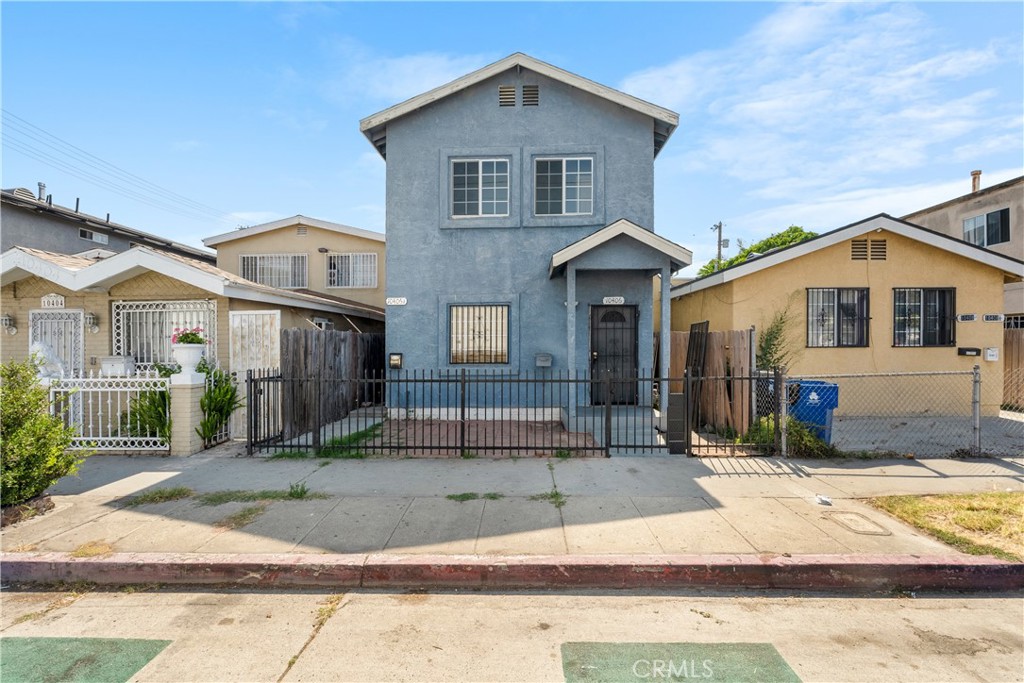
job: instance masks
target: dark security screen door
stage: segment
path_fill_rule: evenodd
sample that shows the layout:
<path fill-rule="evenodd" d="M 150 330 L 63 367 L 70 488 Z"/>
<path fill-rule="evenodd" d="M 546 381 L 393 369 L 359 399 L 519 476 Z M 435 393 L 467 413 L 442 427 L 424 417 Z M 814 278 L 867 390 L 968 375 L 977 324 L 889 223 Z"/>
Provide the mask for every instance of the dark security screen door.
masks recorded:
<path fill-rule="evenodd" d="M 635 404 L 637 399 L 637 311 L 635 306 L 591 306 L 591 370 L 593 379 L 597 381 L 592 392 L 592 404 L 603 404 L 606 400 L 606 390 L 610 387 L 610 402 L 618 404 Z M 611 384 L 604 383 L 606 379 L 611 379 Z"/>

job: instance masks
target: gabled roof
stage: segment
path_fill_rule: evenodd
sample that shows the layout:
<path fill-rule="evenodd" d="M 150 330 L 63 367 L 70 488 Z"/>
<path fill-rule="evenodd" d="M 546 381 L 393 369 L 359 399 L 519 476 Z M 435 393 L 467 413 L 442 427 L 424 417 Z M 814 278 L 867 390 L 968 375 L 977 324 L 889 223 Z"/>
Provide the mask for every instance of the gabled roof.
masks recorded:
<path fill-rule="evenodd" d="M 23 209 L 55 216 L 75 225 L 105 233 L 120 235 L 146 246 L 162 250 L 173 250 L 201 260 L 215 261 L 215 254 L 117 223 L 35 198 L 31 191 L 24 188 L 0 189 L 0 197 L 3 203 Z"/>
<path fill-rule="evenodd" d="M 864 220 L 839 228 L 810 239 L 766 254 L 670 289 L 672 299 L 735 280 L 876 230 L 884 230 L 1001 270 L 1017 279 L 1024 279 L 1024 262 L 896 218 L 883 213 Z"/>
<path fill-rule="evenodd" d="M 619 236 L 625 235 L 671 258 L 673 271 L 686 266 L 692 262 L 692 253 L 683 247 L 637 225 L 626 219 L 621 219 L 567 246 L 553 254 L 549 268 L 549 277 L 553 277 L 562 271 L 568 262 L 602 245 Z"/>
<path fill-rule="evenodd" d="M 929 207 L 912 212 L 902 217 L 903 220 L 911 220 L 915 217 L 924 214 L 931 213 L 944 208 L 967 202 L 967 201 L 980 199 L 988 195 L 1017 185 L 1024 184 L 1024 176 L 1020 176 L 991 186 L 951 199 Z"/>
<path fill-rule="evenodd" d="M 523 53 L 515 53 L 503 59 L 457 79 L 365 118 L 360 121 L 360 129 L 385 159 L 386 126 L 392 121 L 515 67 L 521 67 L 646 115 L 654 119 L 655 156 L 678 125 L 679 116 L 674 112 L 587 79 L 544 62 Z"/>
<path fill-rule="evenodd" d="M 71 291 L 104 291 L 117 284 L 147 272 L 154 272 L 189 284 L 218 296 L 280 305 L 315 309 L 378 320 L 384 320 L 384 312 L 380 308 L 297 291 L 280 289 L 252 282 L 202 261 L 144 247 L 136 247 L 103 259 L 94 259 L 78 256 L 71 256 L 21 247 L 15 247 L 0 255 L 0 282 L 4 285 L 33 276 L 43 278 Z"/>
<path fill-rule="evenodd" d="M 203 239 L 204 245 L 211 247 L 227 242 L 248 237 L 283 228 L 289 227 L 306 226 L 313 227 L 381 242 L 385 241 L 384 234 L 318 219 L 297 215 L 294 216 L 209 237 Z"/>

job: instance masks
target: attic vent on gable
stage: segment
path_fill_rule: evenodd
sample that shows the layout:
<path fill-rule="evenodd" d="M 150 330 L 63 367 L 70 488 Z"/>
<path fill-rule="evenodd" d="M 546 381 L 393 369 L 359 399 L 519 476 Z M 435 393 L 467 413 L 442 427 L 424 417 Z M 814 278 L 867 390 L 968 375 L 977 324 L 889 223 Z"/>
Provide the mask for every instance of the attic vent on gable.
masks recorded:
<path fill-rule="evenodd" d="M 307 235 L 307 226 L 301 225 L 296 227 L 296 235 L 299 236 L 303 236 Z"/>
<path fill-rule="evenodd" d="M 516 103 L 516 94 L 514 85 L 498 85 L 498 101 L 500 107 L 514 107 Z"/>
<path fill-rule="evenodd" d="M 870 242 L 870 260 L 886 260 L 887 256 L 887 244 L 885 239 L 881 239 L 877 240 L 873 239 Z"/>
<path fill-rule="evenodd" d="M 539 106 L 539 85 L 522 85 L 522 102 L 523 106 Z"/>
<path fill-rule="evenodd" d="M 851 241 L 851 260 L 868 260 L 868 239 L 855 239 Z"/>

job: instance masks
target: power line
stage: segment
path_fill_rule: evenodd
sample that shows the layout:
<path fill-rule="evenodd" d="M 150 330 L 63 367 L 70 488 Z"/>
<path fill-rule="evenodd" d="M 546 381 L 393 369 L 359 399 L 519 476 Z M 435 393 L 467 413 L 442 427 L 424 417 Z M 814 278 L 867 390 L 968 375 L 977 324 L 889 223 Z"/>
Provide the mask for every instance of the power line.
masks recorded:
<path fill-rule="evenodd" d="M 4 143 L 19 152 L 49 166 L 58 168 L 90 183 L 99 185 L 116 193 L 180 215 L 232 222 L 227 212 L 189 198 L 156 184 L 100 158 L 4 109 L 2 111 L 4 124 L 3 131 Z M 41 149 L 35 143 L 41 144 L 57 153 L 58 157 Z M 94 169 L 96 174 L 82 168 L 81 164 Z M 9 133 L 18 134 L 20 140 Z"/>

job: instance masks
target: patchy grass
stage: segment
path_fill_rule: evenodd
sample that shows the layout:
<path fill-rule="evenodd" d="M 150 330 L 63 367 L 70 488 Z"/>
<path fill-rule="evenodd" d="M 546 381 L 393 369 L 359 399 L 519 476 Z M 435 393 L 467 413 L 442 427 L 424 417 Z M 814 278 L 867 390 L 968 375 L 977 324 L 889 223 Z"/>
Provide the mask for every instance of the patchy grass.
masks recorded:
<path fill-rule="evenodd" d="M 324 602 L 320 604 L 314 624 L 314 628 L 318 631 L 337 611 L 344 594 L 335 594 L 327 598 Z"/>
<path fill-rule="evenodd" d="M 465 449 L 460 452 L 461 458 L 466 459 L 474 459 L 478 457 L 477 453 L 471 450 Z"/>
<path fill-rule="evenodd" d="M 557 508 L 563 508 L 567 502 L 566 496 L 556 489 L 553 490 L 545 493 L 530 496 L 530 500 L 535 501 L 545 501 L 549 502 Z"/>
<path fill-rule="evenodd" d="M 266 511 L 266 507 L 265 503 L 246 507 L 239 511 L 222 519 L 216 523 L 216 526 L 229 530 L 241 528 L 253 522 Z"/>
<path fill-rule="evenodd" d="M 130 497 L 123 500 L 122 504 L 127 507 L 155 504 L 188 498 L 192 496 L 194 492 L 188 487 L 180 486 L 178 487 L 167 487 L 154 489 L 145 493 Z"/>
<path fill-rule="evenodd" d="M 464 492 L 466 493 L 452 494 L 446 495 L 446 499 L 458 502 L 466 502 L 472 500 L 476 500 L 480 497 L 478 493 L 472 492 Z"/>
<path fill-rule="evenodd" d="M 489 500 L 498 500 L 504 498 L 504 494 L 495 492 L 483 493 L 482 498 Z"/>
<path fill-rule="evenodd" d="M 310 451 L 300 450 L 286 450 L 277 452 L 270 456 L 267 460 L 288 459 L 307 459 L 315 456 Z"/>
<path fill-rule="evenodd" d="M 288 490 L 225 490 L 199 495 L 196 500 L 200 505 L 209 506 L 217 506 L 232 502 L 266 502 L 280 500 L 309 499 L 325 499 L 330 497 L 326 494 L 310 492 L 306 489 L 305 484 L 291 485 Z"/>
<path fill-rule="evenodd" d="M 77 548 L 70 553 L 71 557 L 82 558 L 98 557 L 113 554 L 113 546 L 103 541 L 89 541 L 77 547 Z"/>
<path fill-rule="evenodd" d="M 961 552 L 976 555 L 992 555 L 1001 559 L 1013 561 L 1024 561 L 1024 492 L 989 492 L 973 494 L 954 494 L 919 496 L 891 496 L 872 499 L 871 503 L 878 508 L 924 531 Z"/>
<path fill-rule="evenodd" d="M 383 424 L 377 424 L 368 428 L 354 432 L 344 436 L 331 438 L 316 453 L 317 457 L 326 458 L 357 459 L 365 459 L 368 455 L 360 447 L 379 436 L 383 430 Z"/>
<path fill-rule="evenodd" d="M 573 453 L 571 450 L 564 448 L 560 448 L 555 451 L 554 456 L 560 459 L 568 459 L 573 457 Z"/>

